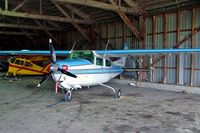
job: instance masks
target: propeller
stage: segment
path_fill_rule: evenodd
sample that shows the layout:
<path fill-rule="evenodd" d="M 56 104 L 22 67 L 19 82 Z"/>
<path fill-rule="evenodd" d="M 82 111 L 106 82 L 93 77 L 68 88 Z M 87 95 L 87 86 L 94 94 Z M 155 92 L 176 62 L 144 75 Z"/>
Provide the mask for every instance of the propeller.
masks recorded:
<path fill-rule="evenodd" d="M 56 64 L 56 55 L 55 50 L 53 46 L 52 41 L 53 40 L 49 39 L 49 47 L 51 55 L 52 65 L 50 66 L 50 70 L 48 74 L 47 73 L 39 83 L 37 86 L 38 87 L 40 87 L 51 75 L 52 74 L 57 71 L 61 71 L 60 72 L 74 78 L 78 77 L 76 75 L 72 73 L 67 71 L 68 70 L 64 70 L 60 68 L 59 69 L 59 64 Z M 56 81 L 56 85 L 55 88 L 57 94 L 58 86 L 58 81 Z"/>

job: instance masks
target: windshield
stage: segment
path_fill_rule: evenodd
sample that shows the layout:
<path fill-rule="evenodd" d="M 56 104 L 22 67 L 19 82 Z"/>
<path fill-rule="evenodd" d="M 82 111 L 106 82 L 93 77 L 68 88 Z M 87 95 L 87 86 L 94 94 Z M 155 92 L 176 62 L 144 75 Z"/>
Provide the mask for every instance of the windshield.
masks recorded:
<path fill-rule="evenodd" d="M 77 58 L 85 59 L 93 63 L 94 61 L 94 56 L 92 52 L 93 51 L 73 51 L 70 55 L 70 59 L 79 59 Z"/>

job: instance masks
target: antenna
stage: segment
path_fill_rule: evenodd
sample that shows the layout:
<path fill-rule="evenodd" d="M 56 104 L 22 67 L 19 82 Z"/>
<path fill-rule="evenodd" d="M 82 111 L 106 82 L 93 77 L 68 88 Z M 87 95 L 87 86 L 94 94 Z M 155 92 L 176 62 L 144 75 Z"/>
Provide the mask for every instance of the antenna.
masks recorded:
<path fill-rule="evenodd" d="M 108 39 L 105 49 L 106 50 L 107 50 L 109 43 L 109 39 Z"/>
<path fill-rule="evenodd" d="M 73 45 L 71 51 L 70 49 L 70 54 L 72 52 L 75 46 L 76 42 L 76 40 Z"/>

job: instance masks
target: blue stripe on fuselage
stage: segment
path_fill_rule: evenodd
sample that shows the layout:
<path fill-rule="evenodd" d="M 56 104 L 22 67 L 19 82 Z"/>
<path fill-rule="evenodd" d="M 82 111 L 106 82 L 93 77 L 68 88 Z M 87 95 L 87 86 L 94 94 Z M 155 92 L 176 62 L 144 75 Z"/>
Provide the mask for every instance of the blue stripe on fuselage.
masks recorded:
<path fill-rule="evenodd" d="M 106 68 L 101 67 L 103 68 L 98 68 L 94 69 L 96 68 L 90 69 L 82 69 L 70 70 L 68 71 L 74 74 L 101 74 L 110 73 L 108 74 L 113 73 L 119 73 L 123 72 L 123 69 L 122 68 L 117 66 L 112 66 L 114 67 Z"/>

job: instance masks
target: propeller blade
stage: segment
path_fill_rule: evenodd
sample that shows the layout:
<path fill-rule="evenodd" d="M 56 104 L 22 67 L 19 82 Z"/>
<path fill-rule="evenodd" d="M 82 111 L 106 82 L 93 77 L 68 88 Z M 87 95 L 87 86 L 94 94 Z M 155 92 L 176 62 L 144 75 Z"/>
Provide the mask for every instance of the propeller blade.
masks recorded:
<path fill-rule="evenodd" d="M 52 41 L 53 40 L 49 39 L 49 47 L 50 51 L 53 64 L 56 63 L 56 57 L 55 50 L 53 46 Z"/>
<path fill-rule="evenodd" d="M 52 73 L 52 71 L 51 71 L 47 74 L 46 74 L 37 86 L 38 87 L 42 86 L 40 85 L 42 84 L 49 78 Z"/>
<path fill-rule="evenodd" d="M 78 78 L 77 77 L 76 75 L 72 73 L 59 68 L 58 67 L 58 71 L 60 71 L 64 74 L 65 74 L 74 78 Z"/>

